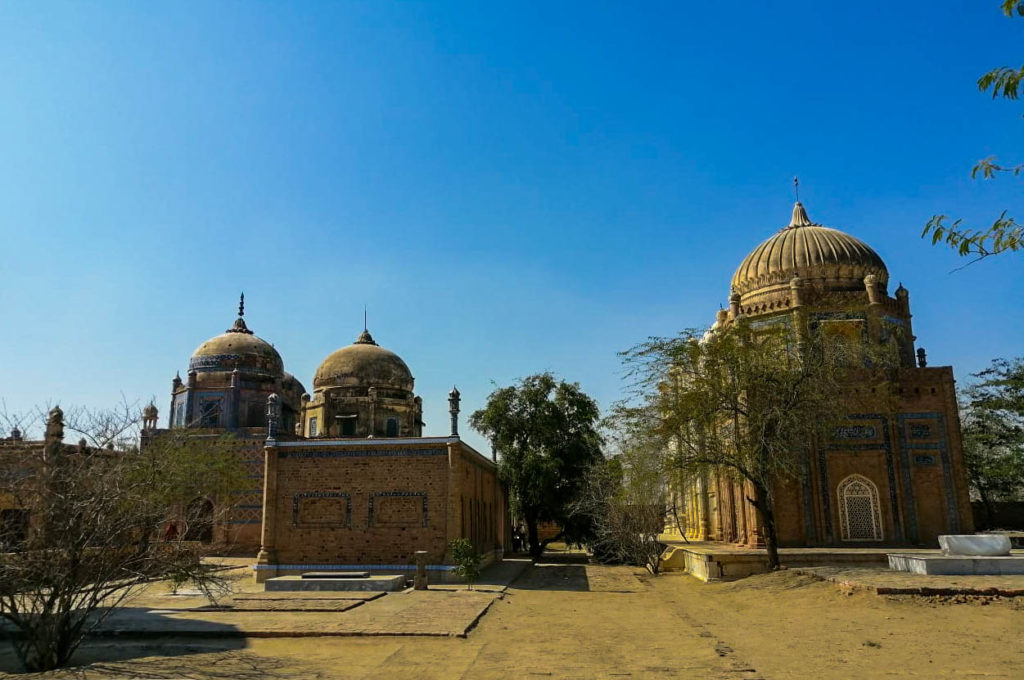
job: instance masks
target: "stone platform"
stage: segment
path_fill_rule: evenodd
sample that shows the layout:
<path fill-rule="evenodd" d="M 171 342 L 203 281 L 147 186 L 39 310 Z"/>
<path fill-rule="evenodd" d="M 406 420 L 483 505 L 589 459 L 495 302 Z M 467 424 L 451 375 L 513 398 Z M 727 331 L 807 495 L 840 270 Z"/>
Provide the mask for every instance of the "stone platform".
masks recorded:
<path fill-rule="evenodd" d="M 662 539 L 668 546 L 662 556 L 661 567 L 667 571 L 684 571 L 703 581 L 735 580 L 755 574 L 767 572 L 767 552 L 763 549 L 744 548 L 729 544 L 710 542 L 685 542 Z M 780 548 L 779 553 L 783 567 L 808 567 L 829 566 L 886 568 L 887 556 L 892 550 L 883 548 Z M 909 549 L 902 552 L 909 554 L 934 554 L 935 550 L 919 550 Z"/>
<path fill-rule="evenodd" d="M 373 591 L 394 592 L 404 590 L 406 586 L 406 576 L 400 575 L 370 575 L 360 578 L 333 578 L 320 575 L 314 578 L 305 578 L 299 575 L 275 577 L 267 580 L 264 584 L 266 592 L 280 592 L 284 591 L 299 592 L 322 591 Z"/>
<path fill-rule="evenodd" d="M 933 554 L 916 554 L 894 553 L 888 554 L 889 568 L 895 571 L 926 575 L 1024 575 L 1024 554 L 1000 556 L 951 555 Z"/>

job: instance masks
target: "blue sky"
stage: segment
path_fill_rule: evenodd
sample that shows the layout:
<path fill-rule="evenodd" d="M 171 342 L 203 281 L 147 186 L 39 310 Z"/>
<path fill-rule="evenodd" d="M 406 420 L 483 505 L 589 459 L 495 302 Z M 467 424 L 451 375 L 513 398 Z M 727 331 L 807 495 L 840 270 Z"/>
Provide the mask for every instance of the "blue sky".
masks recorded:
<path fill-rule="evenodd" d="M 605 407 L 621 396 L 618 352 L 646 338 L 710 323 L 744 254 L 789 221 L 794 174 L 812 219 L 848 231 L 871 244 L 910 291 L 916 335 L 935 366 L 953 364 L 961 381 L 994 357 L 1022 355 L 1021 255 L 1009 255 L 949 274 L 962 260 L 919 239 L 922 226 L 936 212 L 989 221 L 1004 209 L 1024 215 L 1019 181 L 972 182 L 969 167 L 988 154 L 1023 162 L 1021 103 L 992 100 L 974 87 L 979 74 L 996 65 L 1020 65 L 1023 22 L 1002 17 L 997 1 L 929 3 L 569 3 L 72 3 L 8 2 L 0 5 L 0 393 L 13 411 L 54 400 L 98 406 L 152 395 L 165 416 L 170 380 L 198 344 L 231 325 L 239 291 L 246 291 L 249 326 L 274 345 L 307 388 L 319 361 L 360 332 L 364 303 L 375 339 L 404 357 L 417 379 L 429 433 L 446 433 L 446 393 L 457 383 L 467 412 L 481 406 L 492 387 L 544 369 L 579 383 Z"/>

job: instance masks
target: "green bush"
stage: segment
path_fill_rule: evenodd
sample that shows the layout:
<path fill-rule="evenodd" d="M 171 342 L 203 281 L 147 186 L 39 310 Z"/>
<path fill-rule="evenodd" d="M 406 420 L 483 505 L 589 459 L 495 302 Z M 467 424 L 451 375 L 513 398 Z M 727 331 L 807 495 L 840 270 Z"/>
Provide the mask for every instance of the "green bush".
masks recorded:
<path fill-rule="evenodd" d="M 476 551 L 471 541 L 465 538 L 458 538 L 449 542 L 448 547 L 455 565 L 452 573 L 465 579 L 471 591 L 480 574 L 480 565 L 483 556 Z"/>

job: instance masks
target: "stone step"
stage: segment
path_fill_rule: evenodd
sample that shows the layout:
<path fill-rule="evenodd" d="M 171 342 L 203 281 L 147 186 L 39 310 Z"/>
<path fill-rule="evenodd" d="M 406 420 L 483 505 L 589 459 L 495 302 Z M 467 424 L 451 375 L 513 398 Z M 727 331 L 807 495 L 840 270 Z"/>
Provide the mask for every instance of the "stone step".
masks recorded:
<path fill-rule="evenodd" d="M 365 578 L 318 578 L 306 579 L 299 576 L 284 576 L 268 579 L 264 585 L 266 592 L 294 591 L 375 591 L 394 592 L 403 590 L 406 586 L 406 576 L 401 575 L 369 575 Z"/>
<path fill-rule="evenodd" d="M 301 579 L 365 579 L 370 577 L 370 571 L 321 571 L 319 572 L 308 572 L 301 574 Z"/>

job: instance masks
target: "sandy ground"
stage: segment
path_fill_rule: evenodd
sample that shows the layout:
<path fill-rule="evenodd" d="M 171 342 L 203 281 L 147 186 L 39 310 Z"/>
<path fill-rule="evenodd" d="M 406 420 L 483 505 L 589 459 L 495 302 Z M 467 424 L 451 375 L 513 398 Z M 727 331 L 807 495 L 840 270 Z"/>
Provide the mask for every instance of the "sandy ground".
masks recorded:
<path fill-rule="evenodd" d="M 907 595 L 913 594 L 936 595 L 953 595 L 957 594 L 982 595 L 1024 596 L 1024 575 L 921 575 L 878 568 L 820 567 L 796 567 L 794 571 L 813 575 L 848 588 L 869 590 L 877 593 Z"/>
<path fill-rule="evenodd" d="M 569 564 L 539 565 L 527 569 L 466 638 L 387 637 L 164 640 L 157 641 L 101 640 L 87 645 L 77 659 L 81 666 L 44 677 L 65 678 L 205 679 L 292 678 L 637 678 L 1024 678 L 1024 598 L 976 598 L 954 605 L 948 599 L 880 596 L 867 593 L 844 594 L 837 585 L 792 572 L 758 576 L 726 584 L 705 584 L 679 573 L 650 578 L 630 568 Z M 305 613 L 314 628 L 318 619 L 327 626 L 360 610 Z M 0 657 L 0 669 L 11 670 L 14 661 L 8 651 Z"/>
<path fill-rule="evenodd" d="M 806 575 L 783 572 L 721 584 L 703 584 L 685 576 L 664 591 L 699 623 L 734 650 L 735 654 L 756 668 L 762 678 L 789 678 L 1024 678 L 1024 598 L 932 598 L 912 596 L 881 596 L 868 593 L 845 594 L 838 586 Z M 668 586 L 675 577 L 669 575 L 659 586 Z"/>

